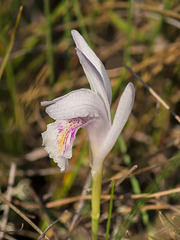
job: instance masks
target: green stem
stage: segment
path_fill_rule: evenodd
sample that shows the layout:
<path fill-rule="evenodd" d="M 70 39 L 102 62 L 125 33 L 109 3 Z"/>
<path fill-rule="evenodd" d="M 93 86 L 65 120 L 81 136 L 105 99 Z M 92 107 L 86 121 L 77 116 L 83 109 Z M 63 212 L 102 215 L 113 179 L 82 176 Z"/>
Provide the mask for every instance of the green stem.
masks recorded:
<path fill-rule="evenodd" d="M 106 232 L 105 240 L 108 240 L 109 233 L 111 221 L 111 217 L 112 213 L 113 205 L 114 192 L 115 184 L 113 180 L 112 180 L 111 195 L 110 203 L 109 208 L 109 212 L 108 219 L 107 223 Z"/>
<path fill-rule="evenodd" d="M 102 180 L 103 166 L 100 171 L 94 176 L 93 175 L 92 182 L 92 217 L 92 240 L 97 240 L 98 238 L 98 229 L 100 213 L 100 204 L 101 190 Z"/>

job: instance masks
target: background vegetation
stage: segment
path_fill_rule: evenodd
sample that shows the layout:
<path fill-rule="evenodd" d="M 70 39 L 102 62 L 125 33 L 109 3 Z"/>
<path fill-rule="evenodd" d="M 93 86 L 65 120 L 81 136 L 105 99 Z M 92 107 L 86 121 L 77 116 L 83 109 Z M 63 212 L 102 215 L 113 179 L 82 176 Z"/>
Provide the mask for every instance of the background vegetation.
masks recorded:
<path fill-rule="evenodd" d="M 63 95 L 75 89 L 89 87 L 75 52 L 75 47 L 70 33 L 71 29 L 76 29 L 81 33 L 104 63 L 110 77 L 113 90 L 112 117 L 116 108 L 120 96 L 126 84 L 130 81 L 134 83 L 136 90 L 136 98 L 132 114 L 123 132 L 115 146 L 105 161 L 100 224 L 99 239 L 104 239 L 108 228 L 110 239 L 179 239 L 180 231 L 180 128 L 178 115 L 180 114 L 180 5 L 178 0 L 170 0 L 158 1 L 153 0 L 137 1 L 119 1 L 113 0 L 101 1 L 95 0 L 27 1 L 7 0 L 1 1 L 0 12 L 0 174 L 1 199 L 0 212 L 1 216 L 0 223 L 1 228 L 0 239 L 42 239 L 40 236 L 50 224 L 59 219 L 46 234 L 49 239 L 90 239 L 90 206 L 91 191 L 82 191 L 89 188 L 90 178 L 90 172 L 88 152 L 88 143 L 86 133 L 82 130 L 78 133 L 69 167 L 65 173 L 59 173 L 59 169 L 49 157 L 42 147 L 41 132 L 45 131 L 46 125 L 52 120 L 44 113 L 44 108 L 39 105 L 41 101 Z M 112 204 L 111 226 L 107 228 L 111 190 L 110 179 L 116 179 Z M 150 90 L 122 66 L 127 65 L 147 83 Z M 22 13 L 16 32 L 15 24 L 21 4 L 23 8 Z M 176 117 L 167 109 L 169 105 L 177 113 Z M 128 175 L 128 171 L 135 165 L 139 167 Z M 168 105 L 164 106 L 158 102 L 163 99 Z M 152 89 L 156 92 L 160 99 L 152 95 Z M 7 203 L 5 198 L 9 200 L 12 204 Z"/>

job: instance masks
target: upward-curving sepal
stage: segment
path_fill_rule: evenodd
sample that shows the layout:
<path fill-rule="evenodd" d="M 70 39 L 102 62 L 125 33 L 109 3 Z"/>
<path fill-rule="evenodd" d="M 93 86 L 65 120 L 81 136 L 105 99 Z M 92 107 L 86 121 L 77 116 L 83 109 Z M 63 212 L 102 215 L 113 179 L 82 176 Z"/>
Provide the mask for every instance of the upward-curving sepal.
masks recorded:
<path fill-rule="evenodd" d="M 120 99 L 115 115 L 112 126 L 110 128 L 100 148 L 96 157 L 96 158 L 100 160 L 95 161 L 97 160 L 94 161 L 93 170 L 94 171 L 97 169 L 100 162 L 100 161 L 104 161 L 104 160 L 107 155 L 111 150 L 125 125 L 127 121 L 132 110 L 133 104 L 134 104 L 135 92 L 133 84 L 130 82 L 126 87 Z"/>
<path fill-rule="evenodd" d="M 100 59 L 99 59 L 93 51 L 89 46 L 81 35 L 76 30 L 72 30 L 71 32 L 77 48 L 83 53 L 96 68 L 101 75 L 101 76 L 103 80 L 103 84 L 109 101 L 109 104 L 111 104 L 112 98 L 112 90 L 109 78 L 106 71 L 104 66 Z"/>
<path fill-rule="evenodd" d="M 77 54 L 79 58 L 81 64 L 83 68 L 88 80 L 90 84 L 91 89 L 100 97 L 104 104 L 109 120 L 110 121 L 111 121 L 110 110 L 110 106 L 103 84 L 103 80 L 101 75 L 97 70 L 95 66 L 94 66 L 92 62 L 90 62 L 88 58 L 78 49 L 75 50 L 77 50 Z"/>
<path fill-rule="evenodd" d="M 107 119 L 107 115 L 106 110 L 104 106 L 104 104 L 100 97 L 94 92 L 88 89 L 80 89 L 71 92 L 62 97 L 56 99 L 52 101 L 49 101 L 49 104 L 46 100 L 45 105 L 43 102 L 40 104 L 47 106 L 46 111 L 48 115 L 52 118 L 56 120 L 65 119 L 69 119 L 79 117 L 98 117 L 102 118 Z"/>

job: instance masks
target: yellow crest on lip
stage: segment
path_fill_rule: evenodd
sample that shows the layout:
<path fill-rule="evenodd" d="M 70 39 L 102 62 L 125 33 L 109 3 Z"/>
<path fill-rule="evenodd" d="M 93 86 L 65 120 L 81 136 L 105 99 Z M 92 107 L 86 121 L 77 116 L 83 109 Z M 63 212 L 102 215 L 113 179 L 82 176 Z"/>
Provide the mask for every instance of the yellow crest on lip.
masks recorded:
<path fill-rule="evenodd" d="M 58 125 L 58 130 L 57 141 L 59 149 L 59 153 L 63 155 L 69 148 L 71 144 L 75 137 L 75 135 L 78 129 L 83 126 L 86 122 L 84 118 L 72 118 L 74 119 L 66 120 L 62 120 Z"/>

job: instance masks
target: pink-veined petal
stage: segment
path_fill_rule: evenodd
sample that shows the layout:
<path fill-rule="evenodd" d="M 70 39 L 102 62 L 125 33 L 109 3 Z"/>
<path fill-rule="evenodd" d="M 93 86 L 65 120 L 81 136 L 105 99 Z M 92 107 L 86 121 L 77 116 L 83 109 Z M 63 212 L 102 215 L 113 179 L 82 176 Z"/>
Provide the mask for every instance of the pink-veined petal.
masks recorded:
<path fill-rule="evenodd" d="M 72 157 L 72 147 L 75 136 L 78 129 L 82 127 L 87 123 L 87 119 L 85 118 L 72 118 L 74 119 L 64 120 L 58 120 L 52 123 L 47 125 L 47 129 L 46 131 L 42 133 L 43 143 L 42 145 L 44 146 L 50 157 L 54 159 L 54 160 L 58 165 L 63 172 L 68 165 L 68 159 Z"/>
<path fill-rule="evenodd" d="M 99 59 L 93 51 L 89 46 L 84 39 L 79 33 L 78 31 L 74 30 L 72 30 L 71 33 L 77 47 L 89 60 L 96 68 L 101 75 L 103 80 L 103 85 L 105 89 L 109 102 L 110 106 L 111 105 L 112 97 L 112 90 L 109 78 L 106 71 L 104 66 L 100 59 Z"/>
<path fill-rule="evenodd" d="M 110 122 L 111 122 L 110 109 L 110 105 L 108 100 L 107 95 L 103 86 L 103 82 L 101 74 L 99 73 L 95 67 L 83 53 L 78 49 L 75 50 L 77 50 L 77 54 L 79 58 L 80 62 L 87 77 L 90 84 L 91 89 L 103 100 L 105 107 L 106 108 L 108 117 Z"/>
<path fill-rule="evenodd" d="M 94 175 L 97 170 L 98 172 L 99 166 L 102 166 L 102 163 L 107 155 L 111 150 L 125 125 L 128 119 L 133 107 L 135 95 L 134 87 L 132 83 L 129 83 L 126 87 L 120 99 L 112 125 L 107 134 L 94 160 L 92 172 Z"/>

